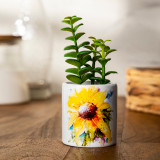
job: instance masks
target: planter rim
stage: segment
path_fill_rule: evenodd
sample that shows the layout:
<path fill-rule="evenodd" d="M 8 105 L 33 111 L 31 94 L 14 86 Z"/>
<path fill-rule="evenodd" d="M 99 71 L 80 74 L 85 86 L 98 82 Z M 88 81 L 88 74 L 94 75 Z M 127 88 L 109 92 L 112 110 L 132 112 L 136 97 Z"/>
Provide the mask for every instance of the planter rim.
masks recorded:
<path fill-rule="evenodd" d="M 117 84 L 115 83 L 101 84 L 92 84 L 88 81 L 81 84 L 77 84 L 72 82 L 63 82 L 63 85 L 69 85 L 82 86 L 117 86 Z"/>

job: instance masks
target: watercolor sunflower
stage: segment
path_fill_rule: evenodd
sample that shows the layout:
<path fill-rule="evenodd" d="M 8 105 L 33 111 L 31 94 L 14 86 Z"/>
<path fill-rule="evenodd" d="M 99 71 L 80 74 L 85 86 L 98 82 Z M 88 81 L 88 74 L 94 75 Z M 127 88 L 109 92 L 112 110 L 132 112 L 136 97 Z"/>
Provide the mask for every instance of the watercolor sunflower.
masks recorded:
<path fill-rule="evenodd" d="M 75 88 L 75 93 L 74 95 L 69 97 L 68 102 L 68 108 L 69 106 L 68 112 L 69 114 L 68 127 L 72 132 L 72 138 L 76 143 L 78 146 L 83 145 L 81 146 L 85 146 L 92 142 L 97 141 L 95 140 L 100 139 L 100 143 L 104 144 L 105 142 L 110 143 L 112 140 L 111 135 L 111 131 L 109 125 L 109 123 L 111 119 L 111 112 L 110 105 L 106 102 L 105 101 L 107 93 L 105 92 L 100 92 L 100 89 L 93 87 L 89 87 L 88 89 L 84 88 L 83 87 L 79 93 Z"/>

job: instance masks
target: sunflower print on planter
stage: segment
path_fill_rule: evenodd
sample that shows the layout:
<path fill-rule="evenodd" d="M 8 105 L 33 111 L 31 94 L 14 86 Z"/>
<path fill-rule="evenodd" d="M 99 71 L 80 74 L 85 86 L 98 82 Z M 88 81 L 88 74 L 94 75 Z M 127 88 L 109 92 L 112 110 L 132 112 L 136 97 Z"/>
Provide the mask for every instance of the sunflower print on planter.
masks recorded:
<path fill-rule="evenodd" d="M 105 101 L 107 93 L 108 92 L 100 92 L 99 88 L 96 88 L 92 86 L 87 89 L 83 87 L 79 93 L 78 93 L 76 89 L 75 88 L 75 93 L 74 95 L 69 97 L 68 100 L 68 114 L 69 112 L 68 129 L 72 131 L 72 135 L 71 139 L 75 142 L 77 146 L 86 146 L 98 140 L 102 145 L 102 147 L 105 143 L 109 143 L 112 141 L 110 128 L 109 123 L 111 119 L 111 112 L 110 105 L 106 102 Z"/>

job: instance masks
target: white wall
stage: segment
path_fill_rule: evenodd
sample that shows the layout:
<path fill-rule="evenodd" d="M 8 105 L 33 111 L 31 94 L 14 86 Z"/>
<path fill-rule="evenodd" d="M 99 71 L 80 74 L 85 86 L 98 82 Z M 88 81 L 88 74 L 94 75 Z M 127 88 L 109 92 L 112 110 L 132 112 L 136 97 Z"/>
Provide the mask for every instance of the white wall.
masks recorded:
<path fill-rule="evenodd" d="M 64 53 L 63 48 L 70 43 L 64 40 L 68 34 L 59 30 L 66 25 L 61 23 L 61 21 L 65 16 L 76 15 L 82 17 L 84 25 L 81 29 L 81 31 L 85 31 L 86 35 L 84 36 L 83 40 L 92 35 L 98 38 L 108 39 L 112 39 L 111 47 L 119 50 L 111 55 L 112 60 L 106 68 L 106 69 L 115 70 L 120 74 L 111 76 L 110 78 L 114 83 L 118 83 L 119 89 L 119 94 L 124 95 L 125 93 L 125 71 L 127 67 L 134 66 L 160 66 L 160 17 L 160 0 L 43 0 L 43 3 L 51 24 L 53 32 L 53 57 L 52 72 L 53 92 L 61 92 L 61 82 L 66 81 L 65 76 L 65 69 L 70 66 L 64 62 L 65 58 L 63 57 Z M 0 0 L 0 19 L 1 20 L 4 12 L 10 13 L 10 9 L 8 9 L 13 7 L 8 7 L 10 1 L 4 0 Z M 16 4 L 17 0 L 12 0 L 12 5 Z M 3 5 L 7 6 L 8 10 L 7 9 L 3 10 Z M 0 25 L 3 22 L 0 21 Z"/>

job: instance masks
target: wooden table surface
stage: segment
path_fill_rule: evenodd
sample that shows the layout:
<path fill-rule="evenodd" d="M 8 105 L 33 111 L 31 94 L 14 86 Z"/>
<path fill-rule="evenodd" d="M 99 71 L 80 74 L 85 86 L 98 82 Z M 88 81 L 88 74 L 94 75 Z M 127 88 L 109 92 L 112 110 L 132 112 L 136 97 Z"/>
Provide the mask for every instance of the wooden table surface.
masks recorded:
<path fill-rule="evenodd" d="M 43 101 L 35 101 L 27 104 L 11 106 L 0 106 L 0 160 L 68 160 L 120 160 L 160 160 L 160 116 L 153 115 L 144 113 L 140 113 L 131 111 L 125 109 L 125 98 L 118 98 L 118 122 L 117 129 L 118 127 L 117 138 L 117 145 L 109 147 L 99 148 L 80 148 L 72 147 L 64 145 L 61 141 L 61 95 L 54 95 L 51 99 Z"/>

